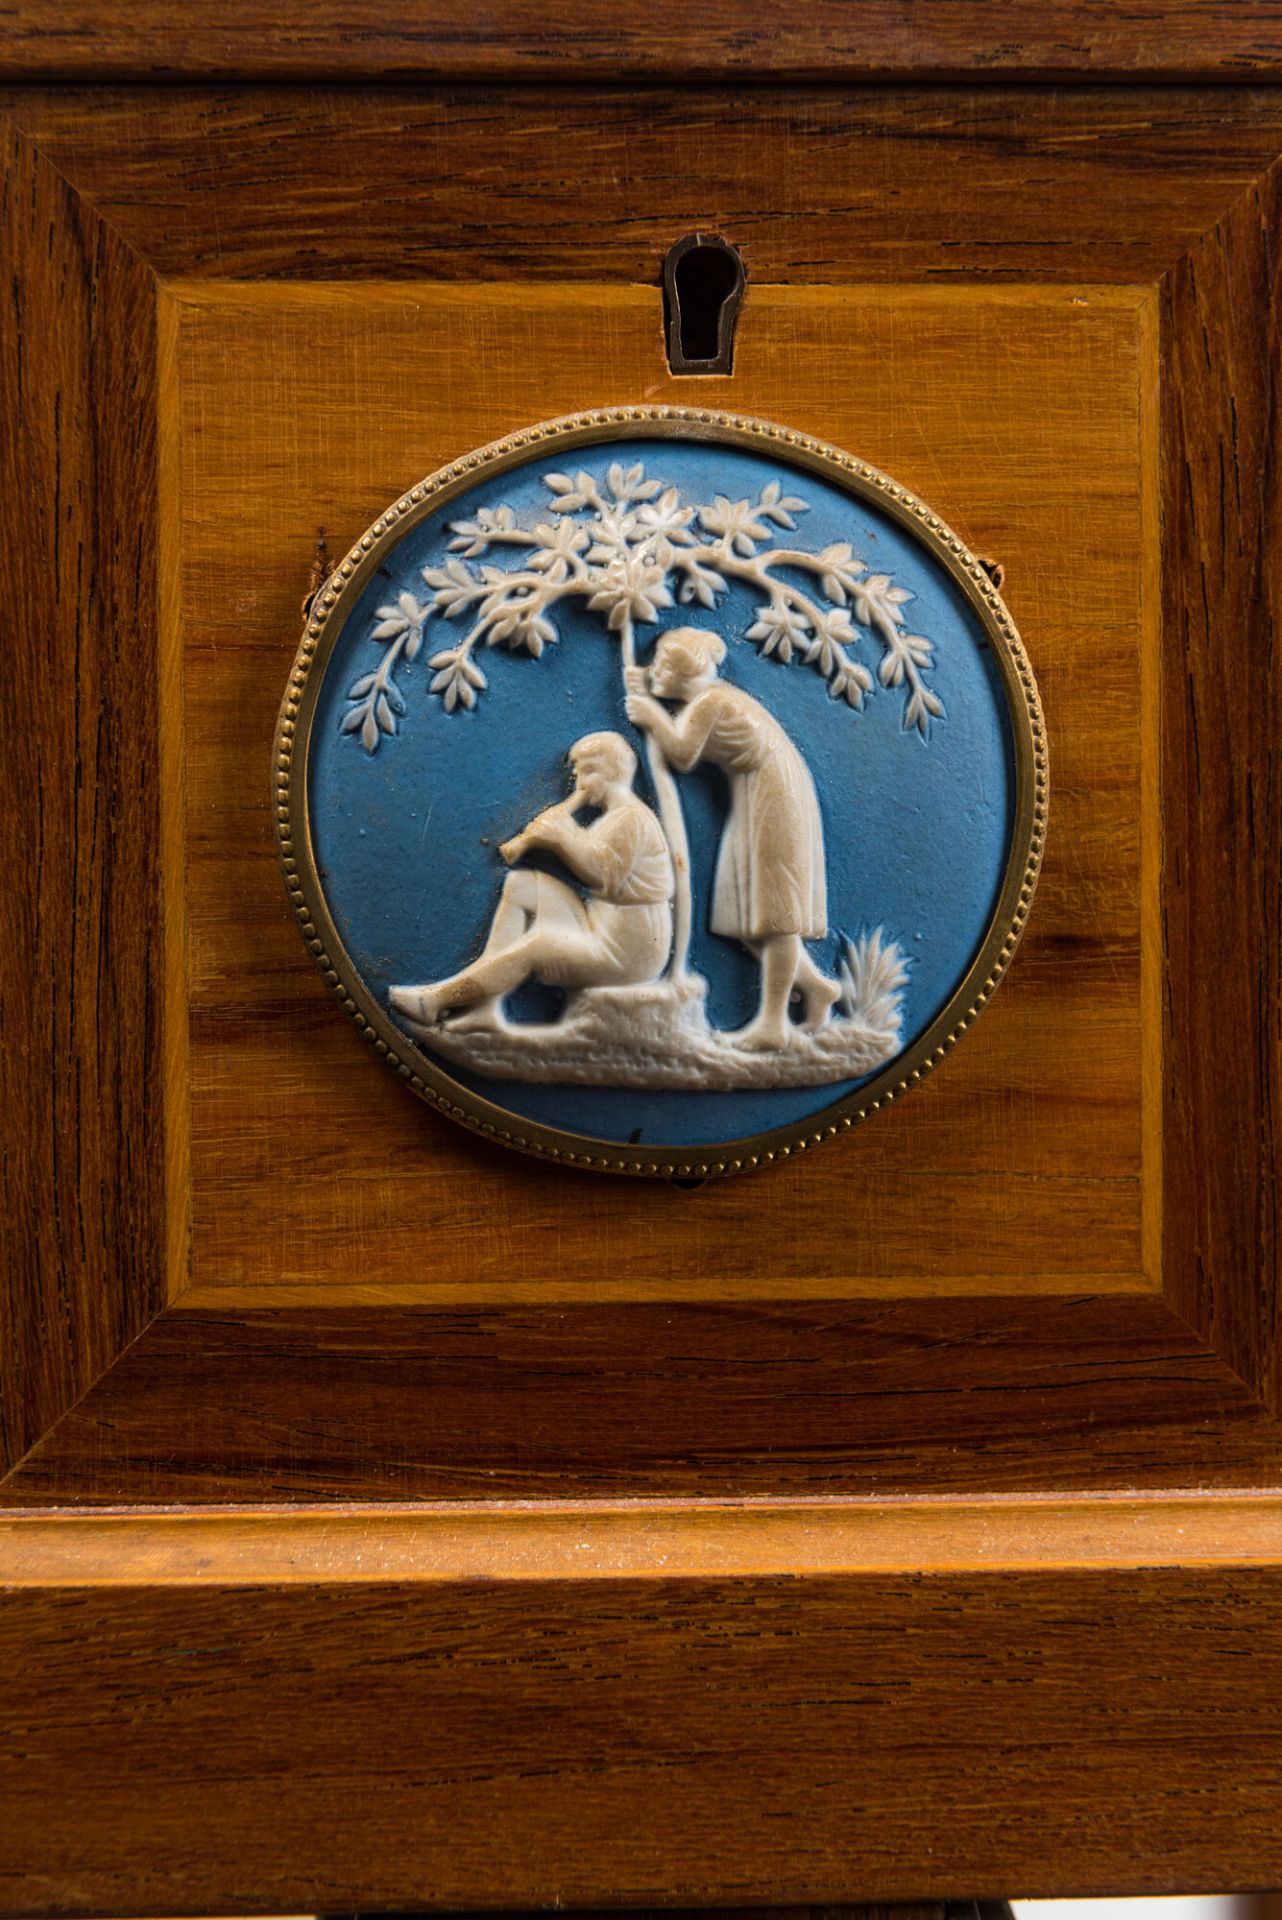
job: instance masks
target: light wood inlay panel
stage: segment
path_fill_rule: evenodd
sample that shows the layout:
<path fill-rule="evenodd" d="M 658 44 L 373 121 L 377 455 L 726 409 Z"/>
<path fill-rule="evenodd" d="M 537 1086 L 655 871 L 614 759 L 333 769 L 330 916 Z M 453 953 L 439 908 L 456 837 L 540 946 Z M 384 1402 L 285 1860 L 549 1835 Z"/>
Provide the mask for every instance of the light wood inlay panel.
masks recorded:
<path fill-rule="evenodd" d="M 1151 336 L 1144 296 L 1129 290 L 751 288 L 732 380 L 671 380 L 662 359 L 659 293 L 648 288 L 186 285 L 176 286 L 187 795 L 195 1305 L 219 1287 L 392 1288 L 397 1296 L 597 1298 L 742 1297 L 793 1289 L 822 1293 L 995 1291 L 1141 1285 L 1143 1145 L 1140 900 L 1144 469 L 1141 393 Z M 1039 674 L 1052 742 L 1052 833 L 1032 927 L 1009 979 L 975 1030 L 927 1086 L 844 1141 L 781 1171 L 684 1192 L 549 1169 L 485 1146 L 420 1106 L 372 1055 L 312 972 L 286 907 L 272 845 L 268 774 L 274 715 L 296 644 L 320 528 L 333 561 L 404 487 L 472 446 L 540 417 L 630 400 L 715 406 L 782 419 L 886 467 L 943 513 L 974 548 L 1006 564 L 1009 600 Z"/>

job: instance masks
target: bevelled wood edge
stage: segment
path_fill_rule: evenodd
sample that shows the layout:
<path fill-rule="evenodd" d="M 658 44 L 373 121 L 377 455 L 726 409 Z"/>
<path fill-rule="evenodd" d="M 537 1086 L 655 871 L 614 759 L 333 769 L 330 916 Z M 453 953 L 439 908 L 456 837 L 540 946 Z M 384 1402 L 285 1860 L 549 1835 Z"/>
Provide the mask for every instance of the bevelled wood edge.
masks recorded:
<path fill-rule="evenodd" d="M 657 90 L 639 104 L 635 90 L 541 85 L 484 88 L 299 87 L 7 90 L 10 110 L 47 156 L 153 268 L 166 278 L 659 283 L 665 254 L 678 234 L 700 226 L 737 246 L 753 284 L 1035 282 L 1152 285 L 1282 152 L 1282 91 L 1266 88 L 1058 88 L 982 86 L 853 92 L 840 86 L 748 89 L 734 97 L 734 139 L 726 138 L 726 94 L 718 88 Z"/>
<path fill-rule="evenodd" d="M 964 1568 L 915 1577 L 902 1571 L 604 1578 L 303 1581 L 24 1587 L 0 1596 L 6 1724 L 19 1732 L 0 1749 L 0 1899 L 11 1914 L 271 1912 L 742 1905 L 948 1896 L 967 1886 L 1034 1894 L 1152 1892 L 1276 1884 L 1282 1872 L 1277 1783 L 1282 1770 L 1282 1575 L 1272 1561 L 1258 1565 Z"/>
<path fill-rule="evenodd" d="M 0 759 L 0 949 L 0 1102 L 6 1255 L 0 1345 L 3 1451 L 10 1461 L 27 1450 L 146 1323 L 161 1303 L 162 1223 L 155 541 L 156 486 L 154 288 L 152 276 L 26 141 L 4 126 L 3 275 L 7 316 L 0 340 L 0 516 L 5 557 L 5 747 Z"/>
<path fill-rule="evenodd" d="M 71 922 L 76 940 L 87 940 L 109 920 L 113 935 L 111 964 L 105 970 L 93 964 L 87 976 L 93 982 L 93 992 L 68 995 L 64 978 L 55 983 L 62 994 L 60 1001 L 48 981 L 38 980 L 36 1007 L 48 1030 L 56 1014 L 69 1011 L 73 1000 L 81 1021 L 101 1015 L 101 996 L 121 995 L 120 1007 L 108 1007 L 112 1015 L 142 1006 L 141 1022 L 127 1018 L 85 1039 L 85 1051 L 76 1068 L 102 1075 L 95 1087 L 91 1115 L 92 1141 L 62 1132 L 55 1161 L 65 1172 L 69 1150 L 89 1151 L 79 1171 L 107 1171 L 90 1195 L 103 1212 L 74 1231 L 88 1231 L 97 1219 L 99 1250 L 87 1265 L 58 1273 L 52 1307 L 42 1294 L 33 1301 L 21 1291 L 27 1283 L 21 1261 L 15 1264 L 10 1296 L 26 1330 L 27 1353 L 10 1345 L 9 1408 L 17 1391 L 42 1411 L 21 1427 L 16 1444 L 43 1430 L 150 1313 L 159 1286 L 153 1239 L 159 1201 L 153 1147 L 159 1132 L 159 1102 L 150 1099 L 156 1067 L 149 1066 L 138 1034 L 155 1036 L 157 943 L 147 932 L 154 920 L 156 866 L 154 718 L 146 703 L 155 697 L 146 673 L 139 682 L 136 656 L 127 651 L 131 617 L 135 639 L 148 634 L 153 583 L 149 584 L 149 548 L 143 536 L 153 490 L 138 479 L 155 449 L 147 442 L 146 412 L 134 414 L 119 405 L 120 396 L 146 385 L 153 335 L 151 279 L 96 215 L 21 140 L 11 143 L 10 196 L 12 206 L 30 205 L 26 223 L 10 219 L 6 230 L 19 250 L 25 244 L 34 254 L 36 233 L 46 231 L 46 256 L 53 263 L 43 268 L 34 260 L 29 272 L 43 299 L 51 341 L 59 341 L 55 354 L 70 354 L 75 380 L 57 393 L 80 394 L 84 404 L 76 420 L 83 420 L 83 434 L 74 435 L 61 418 L 61 402 L 52 417 L 60 423 L 64 451 L 78 447 L 84 460 L 97 462 L 92 485 L 109 481 L 110 512 L 93 534 L 102 551 L 92 549 L 94 590 L 86 602 L 92 619 L 79 633 L 83 671 L 98 674 L 91 700 L 82 700 L 78 708 L 64 687 L 64 705 L 38 706 L 35 654 L 24 655 L 20 710 L 37 714 L 27 738 L 39 737 L 63 758 L 12 757 L 6 768 L 25 807 L 32 792 L 41 795 L 38 768 L 58 765 L 71 775 L 71 786 L 62 788 L 64 828 L 80 819 L 78 810 L 108 795 L 115 810 L 108 817 L 129 829 L 91 841 L 100 868 L 87 861 L 84 847 L 76 884 L 88 888 L 88 909 Z M 1175 1436 L 1170 1470 L 1177 1478 L 1190 1478 L 1208 1453 L 1209 1477 L 1241 1475 L 1272 1456 L 1253 1428 L 1254 1402 L 1235 1375 L 1263 1383 L 1272 1369 L 1269 1353 L 1261 1346 L 1261 1321 L 1254 1316 L 1261 1299 L 1272 1310 L 1267 1275 L 1262 1294 L 1258 1261 L 1261 1222 L 1273 1232 L 1267 1158 L 1260 1155 L 1262 1135 L 1252 1132 L 1249 1116 L 1269 1124 L 1273 1094 L 1267 1052 L 1256 1052 L 1247 1102 L 1236 1106 L 1237 1081 L 1232 1070 L 1222 1070 L 1220 1057 L 1205 1049 L 1202 1074 L 1217 1073 L 1216 1089 L 1199 1086 L 1197 1098 L 1218 1118 L 1239 1130 L 1231 1135 L 1235 1160 L 1217 1150 L 1211 1173 L 1193 1167 L 1194 1178 L 1172 1181 L 1188 1232 L 1168 1239 L 1175 1305 L 1202 1329 L 1200 1347 L 1175 1321 L 1165 1321 L 1158 1350 L 1142 1347 L 1123 1356 L 1120 1379 L 1111 1380 L 1105 1419 L 1099 1428 L 1092 1410 L 1089 1394 L 1080 1382 L 1072 1395 L 1049 1404 L 1060 1406 L 1082 1429 L 1111 1434 L 1119 1421 L 1126 1434 L 1117 1471 L 1135 1471 L 1144 1484 L 1161 1484 L 1159 1428 L 1165 1440 L 1169 1410 Z M 216 1467 L 184 1459 L 167 1482 L 161 1464 L 166 1420 L 178 1423 L 184 1396 L 195 1386 L 217 1392 L 205 1350 L 193 1350 L 186 1359 L 179 1358 L 166 1333 L 158 1336 L 158 1345 L 144 1341 L 137 1358 L 143 1380 L 169 1383 L 156 1390 L 174 1395 L 154 1427 L 149 1423 L 161 1400 L 146 1397 L 146 1411 L 127 1411 L 129 1446 L 123 1458 L 116 1460 L 103 1441 L 104 1424 L 118 1413 L 117 1397 L 135 1376 L 128 1370 L 113 1369 L 80 1413 L 49 1438 L 10 1485 L 16 1500 L 76 1498 L 78 1489 L 91 1499 L 109 1499 L 122 1476 L 132 1498 L 160 1485 L 194 1489 L 196 1499 L 226 1497 L 228 1486 L 258 1492 L 269 1485 L 280 1465 L 267 1448 L 234 1451 L 233 1464 L 224 1484 Z M 1202 343 L 1198 301 L 1207 299 L 1207 274 L 1194 269 L 1206 250 L 1223 257 L 1223 286 L 1210 274 L 1211 285 L 1221 287 L 1206 312 L 1217 327 L 1223 320 L 1230 347 L 1225 365 L 1271 369 L 1276 363 L 1275 340 L 1263 331 L 1249 300 L 1236 295 L 1269 274 L 1269 257 L 1261 235 L 1272 228 L 1276 217 L 1276 177 L 1256 188 L 1191 254 L 1164 286 L 1163 343 L 1167 371 L 1164 430 L 1169 494 L 1176 467 L 1170 460 L 1172 393 L 1187 373 L 1196 397 L 1177 421 L 1178 433 L 1203 451 L 1186 463 L 1206 499 L 1218 498 L 1219 449 L 1233 440 L 1234 408 L 1225 413 L 1225 394 L 1231 390 L 1213 372 L 1209 379 L 1198 368 L 1206 367 L 1208 348 Z M 49 488 L 57 485 L 64 507 L 78 498 L 83 513 L 87 487 L 81 468 L 62 470 L 51 454 L 55 450 L 49 419 L 41 415 L 46 439 L 38 447 L 33 439 L 34 428 L 24 443 L 34 463 L 35 490 L 29 489 L 27 469 L 14 466 L 7 499 L 27 503 L 46 501 L 34 541 L 22 522 L 22 568 L 14 607 L 36 610 L 27 628 L 33 649 L 49 629 L 40 596 L 49 582 L 38 555 L 52 553 L 65 565 L 71 544 L 54 539 L 47 516 Z M 1178 1006 L 1197 1012 L 1196 995 L 1209 996 L 1207 962 L 1216 936 L 1205 918 L 1199 922 L 1189 897 L 1182 910 L 1184 922 L 1170 936 L 1173 1092 L 1167 1104 L 1168 1150 L 1174 1147 L 1177 1174 L 1206 1151 L 1204 1133 L 1195 1148 L 1188 1119 L 1193 1110 L 1181 1079 L 1181 1050 L 1193 1029 L 1179 1026 Z M 1182 861 L 1200 874 L 1201 904 L 1212 897 L 1218 833 L 1225 819 L 1212 810 L 1219 803 L 1219 789 L 1211 789 L 1211 798 L 1193 787 L 1193 771 L 1183 783 L 1177 763 L 1169 762 L 1165 790 L 1167 794 L 1167 876 L 1183 870 Z M 1249 712 L 1250 749 L 1241 778 L 1232 773 L 1233 821 L 1249 834 L 1254 831 L 1256 848 L 1277 817 L 1267 780 L 1277 778 L 1265 751 L 1276 709 Z M 1269 967 L 1276 969 L 1276 941 L 1270 946 L 1269 895 L 1250 892 L 1247 907 L 1225 894 L 1230 910 L 1240 915 L 1233 925 L 1249 939 L 1258 926 L 1264 936 L 1262 990 L 1253 1001 L 1240 984 L 1225 1031 L 1260 1046 L 1266 1030 Z M 1039 1396 L 1051 1390 L 1044 1378 L 1013 1424 L 998 1420 L 999 1440 L 990 1450 L 968 1434 L 967 1445 L 955 1451 L 954 1472 L 972 1472 L 981 1461 L 980 1477 L 992 1467 L 999 1485 L 1032 1484 L 1036 1446 L 1011 1443 L 1022 1417 L 1039 1406 Z M 27 1110 L 9 1101 L 5 1115 L 35 1113 L 41 1125 L 55 1113 L 63 1127 L 70 1110 L 60 1088 L 42 1082 L 37 1054 L 13 1053 L 4 1061 L 14 1086 L 26 1087 Z M 1195 1372 L 1193 1403 L 1228 1424 L 1199 1447 L 1195 1422 L 1180 1427 L 1169 1400 L 1148 1392 L 1154 1383 L 1174 1380 L 1179 1366 L 1193 1365 Z M 1227 625 L 1218 637 L 1209 624 L 1194 650 L 1199 698 L 1208 698 L 1223 732 L 1233 703 L 1222 690 L 1217 696 L 1217 674 L 1223 676 Z M 1066 1424 L 1051 1416 L 1051 1475 L 1090 1477 L 1089 1449 L 1078 1434 L 1073 1444 L 1066 1439 Z M 1199 728 L 1191 726 L 1191 712 L 1182 708 L 1179 673 L 1164 676 L 1168 734 L 1192 766 Z M 305 1435 L 299 1444 L 282 1448 L 286 1484 L 306 1493 L 321 1469 Z M 1128 1426 L 1112 1393 L 1136 1366 L 1154 1366 L 1136 1422 Z M 87 151 L 106 167 L 110 142 L 122 130 L 111 98 L 99 99 L 93 138 L 99 144 L 78 151 L 82 162 Z M 76 714 L 83 728 L 93 728 L 95 786 L 75 788 L 76 751 L 85 767 L 85 739 L 78 742 L 66 733 L 69 714 Z M 784 1478 L 795 1471 L 800 1485 L 813 1485 L 824 1476 L 824 1443 L 806 1444 L 799 1461 L 783 1460 Z M 58 275 L 67 261 L 88 260 L 98 278 L 94 281 L 95 300 L 70 296 Z M 859 1483 L 883 1471 L 888 1457 L 871 1419 L 860 1442 Z M 928 1401 L 924 1429 L 931 1449 L 938 1443 L 942 1453 L 930 1453 L 931 1462 L 943 1461 L 943 1471 L 950 1469 L 943 1452 L 946 1398 Z M 732 1475 L 743 1465 L 755 1485 L 778 1463 L 731 1454 L 715 1458 L 716 1471 Z M 6 849 L 22 884 L 10 892 L 18 899 L 29 889 L 29 840 L 15 834 Z M 34 362 L 30 355 L 30 341 L 14 334 L 6 377 L 13 382 L 28 377 Z M 26 1256 L 35 1261 L 32 1272 L 51 1273 L 63 1254 L 48 1237 L 38 1258 L 33 1231 L 25 1239 Z M 1248 562 L 1238 562 L 1228 604 L 1254 609 Z M 318 1361 L 310 1348 L 313 1327 L 299 1315 L 303 1371 L 291 1380 L 314 1380 Z M 1276 531 L 1275 503 L 1271 494 L 1253 522 L 1248 515 L 1243 525 L 1256 526 L 1259 541 L 1273 539 Z M 1227 1222 L 1226 1259 L 1208 1267 L 1204 1238 Z M 1277 404 L 1266 374 L 1244 371 L 1242 390 Z M 961 1336 L 963 1346 L 990 1325 L 986 1303 L 970 1303 L 975 1316 Z M 39 954 L 17 951 L 8 979 L 26 981 Z M 1261 702 L 1276 701 L 1276 673 L 1264 648 Z M 1215 420 L 1215 435 L 1199 440 L 1192 424 L 1198 407 Z M 452 1485 L 464 1485 L 468 1469 L 460 1452 L 445 1464 Z M 380 1491 L 388 1485 L 390 1451 L 372 1463 L 374 1479 Z M 531 1470 L 536 1484 L 541 1474 L 554 1474 L 556 1450 L 541 1459 L 536 1455 Z M 642 1458 L 644 1484 L 655 1484 L 654 1476 L 673 1465 Z M 6 1169 L 17 1182 L 32 1171 L 19 1154 Z M 1230 1165 L 1240 1168 L 1246 1188 L 1223 1185 L 1224 1173 Z M 1254 455 L 1261 485 L 1272 484 L 1266 453 Z M 131 572 L 126 565 L 127 537 L 131 528 L 140 535 Z M 116 891 L 94 892 L 96 875 L 118 876 Z M 127 1266 L 107 1258 L 123 1250 L 137 1269 L 128 1283 L 122 1278 Z M 527 1485 L 525 1460 L 511 1463 L 514 1486 Z M 83 356 L 78 362 L 69 343 L 78 338 L 75 323 L 83 324 Z M 341 1462 L 340 1492 L 353 1490 L 349 1462 Z M 160 149 L 147 149 L 142 165 L 154 172 L 161 157 Z M 258 102 L 256 123 L 265 134 L 270 102 Z M 840 1446 L 835 1449 L 837 1479 L 851 1467 Z M 65 108 L 64 132 L 84 107 L 72 101 Z M 1184 581 L 1200 581 L 1201 560 L 1178 575 Z M 697 1461 L 676 1463 L 677 1476 L 702 1471 Z M 410 1463 L 410 1478 L 432 1470 L 419 1456 Z M 1188 520 L 1185 536 L 1205 530 L 1205 516 Z M 197 114 L 199 105 L 190 100 L 172 109 L 175 114 Z M 1221 1364 L 1206 1349 L 1218 1349 L 1223 1336 L 1229 1363 Z M 126 424 L 133 419 L 138 426 L 135 445 L 127 447 Z M 73 1213 L 56 1215 L 59 1232 L 68 1232 Z M 247 101 L 232 109 L 233 131 L 239 127 L 237 114 L 251 111 Z M 1087 1319 L 1088 1339 L 1095 1340 L 1102 1321 Z M 33 1356 L 31 1345 L 36 1328 L 41 1328 L 42 1350 Z M 606 102 L 608 112 L 624 113 L 627 101 Z M 1262 592 L 1271 592 L 1272 572 L 1261 572 Z M 1107 1365 L 1102 1347 L 1093 1352 L 1090 1364 Z M 1250 1207 L 1234 1212 L 1235 1199 L 1246 1193 Z M 1272 881 L 1276 865 L 1263 863 L 1266 887 Z M 104 624 L 103 605 L 110 600 L 113 625 Z M 65 595 L 57 598 L 58 620 L 66 616 Z M 74 851 L 71 840 L 59 845 L 65 861 Z M 1238 96 L 1225 93 L 1220 99 L 1226 112 Z M 1248 261 L 1249 271 L 1229 271 L 1231 263 Z M 1134 114 L 1143 95 L 1126 95 Z M 87 633 L 100 653 L 84 653 Z M 8 819 L 20 821 L 22 808 L 8 808 Z M 603 1478 L 617 1470 L 605 1461 L 599 1470 Z M 353 138 L 359 132 L 358 117 L 345 130 Z M 22 934 L 23 922 L 8 930 L 12 940 Z M 67 1287 L 82 1289 L 82 1299 L 72 1299 Z M 124 765 L 128 751 L 137 748 L 136 758 Z M 37 212 L 42 208 L 47 228 L 41 229 Z M 197 130 L 204 139 L 209 129 L 202 121 Z M 1254 535 L 1238 543 L 1249 551 Z M 912 1423 L 898 1430 L 913 1437 Z M 586 101 L 589 116 L 600 104 Z M 64 797 L 69 789 L 76 796 L 74 805 Z M 1186 989 L 1191 997 L 1180 1003 L 1178 995 Z M 285 1405 L 293 1388 L 284 1383 Z M 129 1179 L 118 1177 L 126 1162 Z M 20 1197 L 30 1198 L 31 1180 Z M 436 1361 L 444 1365 L 448 1356 L 442 1351 Z M 397 1418 L 409 1419 L 408 1411 L 397 1411 Z M 126 183 L 132 193 L 137 173 Z M 1041 1333 L 1032 1334 L 1035 1350 Z M 1168 604 L 1168 632 L 1173 631 Z M 1177 519 L 1181 508 L 1176 487 Z"/>
<path fill-rule="evenodd" d="M 1282 1566 L 1282 1494 L 1230 1493 L 1142 1497 L 1123 1494 L 847 1501 L 669 1502 L 510 1502 L 307 1510 L 296 1506 L 179 1514 L 132 1509 L 94 1515 L 35 1513 L 0 1517 L 0 1587 L 369 1585 L 494 1580 L 517 1582 L 833 1575 L 1096 1568 Z"/>
<path fill-rule="evenodd" d="M 1278 1405 L 1279 1163 L 1282 1119 L 1282 755 L 1282 351 L 1278 283 L 1282 233 L 1282 165 L 1277 165 L 1168 273 L 1160 288 L 1162 367 L 1163 660 L 1162 767 L 1164 945 L 1167 986 L 1164 1037 L 1165 1281 L 1172 1303 L 1272 1405 Z"/>
<path fill-rule="evenodd" d="M 53 0 L 18 0 L 6 10 L 1 76 L 85 82 L 107 77 L 154 81 L 445 77 L 457 80 L 585 78 L 873 81 L 881 79 L 1117 77 L 1275 79 L 1282 74 L 1282 7 L 1263 3 L 1211 5 L 1205 0 L 1132 0 L 1124 9 L 1092 0 L 989 0 L 982 8 L 937 0 L 801 0 L 786 10 L 762 0 L 711 0 L 694 17 L 682 0 L 618 0 L 607 10 L 580 1 L 553 10 L 542 0 L 508 0 L 479 19 L 473 10 L 398 18 L 376 0 L 326 0 L 276 9 L 267 31 L 259 0 L 225 0 L 215 9 L 181 12 L 161 0 L 69 13 Z"/>
<path fill-rule="evenodd" d="M 1282 1434 L 1237 1377 L 1153 1294 L 715 1304 L 286 1308 L 264 1312 L 166 1311 L 3 1484 L 0 1502 L 9 1507 L 429 1500 L 650 1497 L 798 1497 L 1272 1485 L 1282 1473 Z"/>

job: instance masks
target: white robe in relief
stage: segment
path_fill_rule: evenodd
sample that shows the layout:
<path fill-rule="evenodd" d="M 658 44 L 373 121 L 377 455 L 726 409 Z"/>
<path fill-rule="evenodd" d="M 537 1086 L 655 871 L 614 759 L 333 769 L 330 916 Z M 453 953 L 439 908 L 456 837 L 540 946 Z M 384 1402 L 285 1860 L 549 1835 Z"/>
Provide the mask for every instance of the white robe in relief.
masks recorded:
<path fill-rule="evenodd" d="M 730 811 L 721 842 L 715 876 L 711 928 L 715 934 L 749 942 L 780 934 L 796 934 L 809 940 L 827 933 L 825 862 L 821 815 L 812 777 L 798 750 L 771 714 L 743 690 L 719 681 L 691 700 L 680 720 L 682 736 L 697 752 L 691 764 L 707 763 L 723 768 L 730 788 Z"/>

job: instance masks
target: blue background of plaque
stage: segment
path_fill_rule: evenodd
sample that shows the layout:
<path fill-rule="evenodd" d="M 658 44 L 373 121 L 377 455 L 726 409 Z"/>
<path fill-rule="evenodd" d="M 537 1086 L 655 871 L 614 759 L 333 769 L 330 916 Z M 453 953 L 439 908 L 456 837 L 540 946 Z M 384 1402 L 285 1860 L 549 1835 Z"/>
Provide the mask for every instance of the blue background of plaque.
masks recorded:
<path fill-rule="evenodd" d="M 448 557 L 448 522 L 507 503 L 524 526 L 552 519 L 542 473 L 583 467 L 601 479 L 612 460 L 644 460 L 647 475 L 679 488 L 683 503 L 756 497 L 772 478 L 811 505 L 788 540 L 813 551 L 844 539 L 867 566 L 913 592 L 907 626 L 936 645 L 930 681 L 946 707 L 926 742 L 903 728 L 904 690 L 876 687 L 860 713 L 828 697 L 822 677 L 804 664 L 764 658 L 743 638 L 759 600 L 746 586 L 733 586 L 713 611 L 677 604 L 636 634 L 643 663 L 665 626 L 709 626 L 730 643 L 722 675 L 763 701 L 809 760 L 821 803 L 828 868 L 829 938 L 810 947 L 831 972 L 842 936 L 882 927 L 910 958 L 902 1037 L 908 1048 L 952 995 L 975 955 L 996 905 L 1010 845 L 1015 793 L 1011 728 L 999 672 L 978 619 L 944 568 L 889 517 L 813 474 L 748 450 L 641 436 L 535 460 L 484 481 L 404 536 L 347 619 L 327 666 L 311 737 L 309 775 L 314 852 L 332 915 L 356 968 L 383 1008 L 390 988 L 448 976 L 481 949 L 505 871 L 496 847 L 569 789 L 564 756 L 582 734 L 609 727 L 632 739 L 643 762 L 637 790 L 652 803 L 641 741 L 623 717 L 620 649 L 600 615 L 569 599 L 551 613 L 562 638 L 538 660 L 497 647 L 478 656 L 490 684 L 474 710 L 449 713 L 427 690 L 429 657 L 467 632 L 468 621 L 429 620 L 419 660 L 395 673 L 409 710 L 372 757 L 340 729 L 348 687 L 382 655 L 368 637 L 378 607 L 405 590 L 430 598 L 419 571 Z M 792 1124 L 833 1104 L 860 1084 L 724 1093 L 529 1085 L 478 1076 L 442 1059 L 447 1074 L 517 1115 L 592 1137 L 653 1147 L 713 1144 Z M 726 800 L 722 775 L 704 767 L 678 779 L 690 836 L 695 893 L 692 965 L 709 980 L 708 1018 L 716 1028 L 741 1026 L 757 1007 L 759 970 L 746 951 L 707 932 L 711 880 Z M 875 674 L 881 644 L 871 640 L 850 650 Z M 540 989 L 530 988 L 523 1011 L 533 1018 Z M 495 552 L 495 564 L 513 564 L 511 548 Z"/>

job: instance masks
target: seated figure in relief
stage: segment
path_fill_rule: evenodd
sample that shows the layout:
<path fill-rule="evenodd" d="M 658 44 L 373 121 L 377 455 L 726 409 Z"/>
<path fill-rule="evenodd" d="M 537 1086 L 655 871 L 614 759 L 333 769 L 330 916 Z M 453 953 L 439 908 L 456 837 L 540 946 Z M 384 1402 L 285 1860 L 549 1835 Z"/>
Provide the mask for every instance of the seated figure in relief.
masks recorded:
<path fill-rule="evenodd" d="M 449 1012 L 451 1029 L 503 1029 L 502 1000 L 528 980 L 569 988 L 640 985 L 660 978 L 671 951 L 674 871 L 667 843 L 655 815 L 632 789 L 638 765 L 632 747 L 616 732 L 597 732 L 577 741 L 568 754 L 576 782 L 570 796 L 540 814 L 498 851 L 510 867 L 483 951 L 476 960 L 449 978 L 421 987 L 392 989 L 391 1006 L 417 1027 L 430 1028 Z M 523 855 L 536 850 L 556 856 L 585 891 L 543 871 L 515 866 Z M 588 807 L 600 810 L 588 826 L 574 817 Z"/>
<path fill-rule="evenodd" d="M 670 765 L 680 773 L 705 763 L 721 768 L 729 788 L 729 814 L 721 840 L 714 882 L 711 931 L 747 945 L 762 966 L 762 989 L 758 1014 L 735 1038 L 747 1050 L 773 1050 L 789 1044 L 791 998 L 800 997 L 803 1027 L 813 1030 L 824 1023 L 840 993 L 837 984 L 820 971 L 803 944 L 827 933 L 825 857 L 821 813 L 812 778 L 803 758 L 778 721 L 751 694 L 717 677 L 727 649 L 717 633 L 682 627 L 668 631 L 658 641 L 649 673 L 639 666 L 627 671 L 627 714 L 632 723 L 651 736 Z"/>

